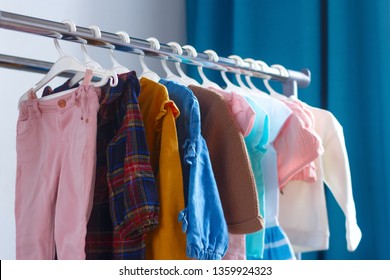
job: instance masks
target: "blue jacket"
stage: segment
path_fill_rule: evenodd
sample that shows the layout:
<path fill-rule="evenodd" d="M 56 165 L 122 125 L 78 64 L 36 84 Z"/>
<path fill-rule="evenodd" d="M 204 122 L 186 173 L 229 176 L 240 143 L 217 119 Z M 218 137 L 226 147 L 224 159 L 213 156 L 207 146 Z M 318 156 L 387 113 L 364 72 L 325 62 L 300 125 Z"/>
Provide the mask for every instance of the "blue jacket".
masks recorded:
<path fill-rule="evenodd" d="M 172 81 L 161 79 L 160 83 L 167 87 L 169 98 L 174 101 L 181 113 L 176 120 L 179 148 L 182 166 L 185 201 L 186 208 L 179 215 L 179 220 L 182 224 L 183 231 L 186 232 L 187 247 L 186 252 L 189 258 L 208 260 L 219 260 L 225 255 L 228 245 L 228 231 L 215 179 L 212 168 L 208 150 L 205 140 L 201 134 L 201 127 L 199 103 L 197 99 L 189 88 Z"/>

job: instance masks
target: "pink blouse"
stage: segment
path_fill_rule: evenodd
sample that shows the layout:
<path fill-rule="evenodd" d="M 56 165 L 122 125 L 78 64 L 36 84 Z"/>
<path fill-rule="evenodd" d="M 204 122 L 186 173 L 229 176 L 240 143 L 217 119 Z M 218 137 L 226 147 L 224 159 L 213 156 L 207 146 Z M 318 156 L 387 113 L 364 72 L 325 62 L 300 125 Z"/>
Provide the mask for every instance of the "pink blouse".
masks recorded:
<path fill-rule="evenodd" d="M 278 156 L 278 168 L 279 186 L 281 189 L 291 180 L 295 180 L 314 181 L 316 178 L 316 168 L 314 162 L 323 152 L 321 140 L 313 128 L 313 123 L 314 119 L 309 111 L 303 109 L 298 100 L 280 100 L 284 103 L 291 109 L 293 113 L 287 121 L 275 141 L 274 146 Z"/>
<path fill-rule="evenodd" d="M 256 114 L 252 107 L 249 104 L 244 97 L 237 93 L 233 92 L 229 92 L 212 88 L 211 89 L 221 94 L 224 99 L 227 103 L 230 109 L 233 114 L 237 124 L 244 137 L 248 136 L 252 129 L 254 124 Z"/>

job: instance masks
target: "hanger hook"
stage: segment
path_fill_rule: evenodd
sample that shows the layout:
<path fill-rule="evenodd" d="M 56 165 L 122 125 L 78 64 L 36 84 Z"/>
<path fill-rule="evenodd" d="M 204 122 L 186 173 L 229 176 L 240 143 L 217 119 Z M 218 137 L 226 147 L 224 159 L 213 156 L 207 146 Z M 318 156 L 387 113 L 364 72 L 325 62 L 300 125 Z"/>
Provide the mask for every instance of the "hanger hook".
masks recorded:
<path fill-rule="evenodd" d="M 279 64 L 274 64 L 269 67 L 274 68 L 278 70 L 281 76 L 283 76 L 287 78 L 289 77 L 289 74 L 286 68 L 283 66 Z M 281 94 L 275 91 L 269 83 L 268 79 L 264 79 L 263 82 L 266 87 L 271 95 L 276 95 L 283 96 L 283 94 Z"/>
<path fill-rule="evenodd" d="M 267 80 L 271 79 L 270 78 L 270 76 L 266 75 L 267 69 L 270 68 L 264 61 L 259 60 L 255 60 L 256 65 L 261 68 L 259 70 L 265 73 L 266 76 L 262 79 Z"/>
<path fill-rule="evenodd" d="M 211 50 L 206 50 L 202 53 L 204 53 L 208 56 L 208 60 L 212 62 L 218 62 L 219 58 L 215 51 Z M 198 71 L 201 76 L 204 80 L 208 80 L 206 76 L 204 74 L 202 68 L 203 70 L 203 65 L 199 65 L 201 66 L 198 66 Z"/>
<path fill-rule="evenodd" d="M 259 67 L 260 65 L 261 71 L 265 71 L 267 70 L 265 69 L 270 67 L 263 61 L 259 60 L 255 60 L 255 62 Z"/>
<path fill-rule="evenodd" d="M 250 58 L 246 58 L 242 60 L 244 60 L 244 62 L 248 62 L 250 66 L 248 67 L 252 70 L 256 70 L 255 71 L 259 70 L 259 66 L 254 59 Z"/>
<path fill-rule="evenodd" d="M 197 51 L 193 46 L 189 45 L 184 45 L 182 48 L 187 51 L 188 56 L 195 58 L 198 56 L 198 52 Z M 195 61 L 191 61 L 199 67 L 203 67 L 203 64 L 199 62 Z"/>
<path fill-rule="evenodd" d="M 131 41 L 129 36 L 127 32 L 123 31 L 119 31 L 114 34 L 118 35 L 120 37 L 122 45 L 123 44 L 130 44 Z"/>
<path fill-rule="evenodd" d="M 91 30 L 92 34 L 93 37 L 99 39 L 101 38 L 101 33 L 100 28 L 96 25 L 92 25 L 88 27 Z M 82 50 L 82 51 L 84 55 L 87 60 L 92 60 L 87 53 L 85 46 L 87 42 L 85 40 L 81 46 Z M 72 26 L 71 28 L 73 28 Z"/>
<path fill-rule="evenodd" d="M 160 48 L 160 44 L 157 38 L 153 37 L 150 37 L 146 39 L 150 44 L 150 48 L 154 50 L 159 50 Z M 145 54 L 143 54 L 139 56 L 141 65 L 145 72 L 146 70 L 150 71 L 147 66 L 143 59 L 144 55 Z"/>
<path fill-rule="evenodd" d="M 203 64 L 201 63 L 200 62 L 197 68 L 198 68 L 198 72 L 200 76 L 202 79 L 202 85 L 205 86 L 210 86 L 219 89 L 221 89 L 221 87 L 217 84 L 216 83 L 209 80 L 206 76 L 203 71 Z M 212 50 L 207 50 L 203 52 L 208 56 L 208 61 L 215 62 L 219 60 L 218 55 Z M 188 50 L 189 53 L 194 50 L 197 51 L 192 46 L 193 50 Z M 196 53 L 196 56 L 198 56 L 198 53 Z"/>
<path fill-rule="evenodd" d="M 217 63 L 219 61 L 219 57 L 217 53 L 213 50 L 210 49 L 206 50 L 203 52 L 208 55 L 209 61 Z M 226 68 L 217 64 L 215 65 L 217 66 L 219 71 L 225 71 L 226 73 L 227 69 Z"/>
<path fill-rule="evenodd" d="M 178 59 L 175 59 L 175 65 L 176 69 L 180 76 L 182 82 L 187 85 L 192 84 L 199 85 L 199 83 L 195 80 L 185 74 L 180 65 L 182 61 L 180 58 L 176 58 Z M 178 54 L 179 56 L 183 55 L 183 51 L 184 47 L 188 53 L 188 46 L 184 46 L 183 48 L 176 42 L 169 42 L 168 45 L 173 49 L 174 53 Z M 167 73 L 169 73 L 166 68 L 168 68 L 165 61 L 166 60 L 162 61 L 163 65 L 164 68 Z M 193 56 L 196 56 L 197 54 L 196 50 L 194 49 L 192 53 Z"/>
<path fill-rule="evenodd" d="M 60 46 L 57 38 L 54 38 L 54 43 L 57 50 L 61 57 L 62 56 L 66 56 L 66 55 L 62 50 L 61 46 Z"/>
<path fill-rule="evenodd" d="M 241 88 L 247 88 L 247 87 L 242 80 L 241 75 L 247 76 L 251 76 L 251 73 L 246 71 L 242 69 L 237 69 L 237 71 L 235 71 L 236 75 L 236 79 Z M 227 58 L 229 58 L 234 60 L 236 65 L 240 67 L 244 67 L 245 66 L 245 62 L 240 56 L 236 55 L 231 55 Z"/>
<path fill-rule="evenodd" d="M 91 31 L 94 38 L 99 39 L 101 38 L 101 32 L 100 28 L 96 25 L 92 25 L 88 27 Z M 82 48 L 84 53 L 86 57 L 90 59 L 91 60 L 92 60 L 87 54 L 86 49 L 83 43 Z"/>
<path fill-rule="evenodd" d="M 250 69 L 257 71 L 261 70 L 261 71 L 265 72 L 265 68 L 267 68 L 268 67 L 265 62 L 259 60 L 257 61 L 251 58 L 247 58 L 243 60 L 249 63 L 250 65 Z M 253 75 L 251 72 L 250 75 L 246 76 L 245 78 L 247 82 L 251 89 L 252 89 L 263 94 L 268 94 L 255 86 L 251 80 L 251 77 L 253 77 Z M 262 79 L 266 80 L 268 78 L 266 77 Z M 265 81 L 264 82 L 265 84 Z"/>
<path fill-rule="evenodd" d="M 179 55 L 182 55 L 183 53 L 183 48 L 176 42 L 169 42 L 168 45 L 172 48 L 173 52 Z M 185 78 L 187 77 L 183 71 L 180 66 L 181 60 L 179 59 L 174 59 L 176 60 L 175 65 L 175 67 L 181 78 L 185 77 Z M 164 63 L 166 63 L 165 60 Z"/>
<path fill-rule="evenodd" d="M 192 57 L 196 58 L 198 55 L 198 53 L 194 47 L 190 45 L 186 45 L 182 47 L 182 48 L 186 50 L 189 56 Z"/>
<path fill-rule="evenodd" d="M 206 50 L 203 52 L 208 55 L 210 61 L 214 62 L 218 62 L 219 61 L 219 57 L 215 51 L 210 49 Z"/>
<path fill-rule="evenodd" d="M 73 33 L 77 32 L 77 28 L 75 22 L 71 20 L 65 20 L 61 22 L 64 23 L 68 28 L 69 32 Z"/>
<path fill-rule="evenodd" d="M 245 62 L 248 62 L 249 64 L 249 69 L 256 71 L 259 70 L 259 66 L 254 59 L 250 58 L 246 58 L 242 60 Z M 248 75 L 245 76 L 247 83 L 252 90 L 258 90 L 253 83 L 252 84 L 251 78 L 253 75 L 251 71 Z"/>
<path fill-rule="evenodd" d="M 181 46 L 176 42 L 172 42 L 174 41 L 167 43 L 167 45 L 169 45 L 172 49 L 175 54 L 181 55 L 183 54 L 183 50 Z M 178 67 L 178 63 L 182 61 L 181 60 L 176 58 L 175 57 L 176 64 L 176 68 Z"/>
<path fill-rule="evenodd" d="M 100 28 L 96 25 L 92 25 L 88 27 L 92 32 L 93 37 L 97 39 L 100 39 L 101 37 L 101 32 Z"/>
<path fill-rule="evenodd" d="M 150 48 L 154 50 L 160 50 L 160 43 L 158 39 L 154 37 L 150 37 L 146 39 L 150 44 Z M 143 69 L 148 69 L 148 68 L 143 59 L 144 59 L 144 55 L 140 55 L 140 61 Z"/>
<path fill-rule="evenodd" d="M 289 74 L 286 68 L 283 66 L 279 64 L 274 64 L 270 66 L 273 68 L 275 68 L 279 70 L 280 74 L 281 75 L 287 78 L 289 77 Z"/>
<path fill-rule="evenodd" d="M 189 45 L 184 45 L 182 48 L 187 51 L 188 56 L 195 58 L 198 56 L 198 52 L 197 51 L 193 46 Z M 203 67 L 203 64 L 199 62 L 195 61 L 191 61 L 199 67 Z"/>
<path fill-rule="evenodd" d="M 160 50 L 160 43 L 158 39 L 154 37 L 150 37 L 146 39 L 150 44 L 150 47 L 154 50 Z"/>
<path fill-rule="evenodd" d="M 66 25 L 69 31 L 70 32 L 75 33 L 77 30 L 77 28 L 74 22 L 70 20 L 65 20 L 61 22 L 65 25 Z M 56 48 L 60 55 L 61 56 L 66 56 L 65 51 L 64 53 L 61 47 L 57 38 L 54 38 L 54 43 Z"/>
<path fill-rule="evenodd" d="M 172 49 L 176 54 L 181 55 L 183 54 L 183 50 L 181 46 L 176 42 L 170 42 L 168 43 L 167 43 Z"/>
<path fill-rule="evenodd" d="M 236 55 L 231 55 L 227 58 L 233 59 L 235 61 L 235 65 L 241 67 L 245 66 L 244 65 L 244 61 L 240 56 Z M 237 70 L 236 73 L 237 74 L 246 74 L 241 70 Z"/>
<path fill-rule="evenodd" d="M 235 61 L 235 65 L 240 66 L 238 67 L 243 67 L 244 63 L 244 61 L 240 56 L 236 55 L 231 55 L 227 58 L 233 59 Z"/>

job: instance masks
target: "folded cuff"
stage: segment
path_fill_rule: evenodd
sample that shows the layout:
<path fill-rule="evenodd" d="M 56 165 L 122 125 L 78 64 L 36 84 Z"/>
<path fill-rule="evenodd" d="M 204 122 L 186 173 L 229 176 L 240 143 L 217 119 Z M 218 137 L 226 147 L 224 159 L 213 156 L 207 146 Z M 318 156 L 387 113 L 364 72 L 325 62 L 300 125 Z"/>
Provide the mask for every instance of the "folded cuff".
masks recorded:
<path fill-rule="evenodd" d="M 118 232 L 121 239 L 125 239 L 130 238 L 144 234 L 153 230 L 158 227 L 159 222 L 158 211 L 154 211 L 148 215 L 142 215 L 140 216 L 136 219 L 132 219 L 120 226 L 115 227 L 115 230 Z"/>
<path fill-rule="evenodd" d="M 232 224 L 228 224 L 228 231 L 229 233 L 238 234 L 247 234 L 259 231 L 264 228 L 264 221 L 263 219 L 260 215 L 248 221 L 241 223 Z"/>

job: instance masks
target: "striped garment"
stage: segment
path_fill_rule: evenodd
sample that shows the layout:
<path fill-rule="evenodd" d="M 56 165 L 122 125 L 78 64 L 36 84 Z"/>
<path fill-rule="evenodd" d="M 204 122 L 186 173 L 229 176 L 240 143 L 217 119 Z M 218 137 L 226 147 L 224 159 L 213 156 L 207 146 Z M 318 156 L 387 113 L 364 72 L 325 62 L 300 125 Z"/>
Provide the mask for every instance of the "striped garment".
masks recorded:
<path fill-rule="evenodd" d="M 156 228 L 158 224 L 159 205 L 155 180 L 150 164 L 149 153 L 146 142 L 142 118 L 138 104 L 138 98 L 140 90 L 139 82 L 134 71 L 119 75 L 119 84 L 113 88 L 108 85 L 101 88 L 100 109 L 98 115 L 97 148 L 96 180 L 95 184 L 93 208 L 88 225 L 86 240 L 86 251 L 87 259 L 145 259 L 145 249 L 146 233 Z M 68 89 L 70 83 L 66 83 L 53 91 L 49 88 L 45 89 L 43 95 L 46 95 Z"/>
<path fill-rule="evenodd" d="M 296 259 L 291 245 L 289 240 L 287 236 L 281 228 L 277 225 L 278 226 L 273 226 L 265 229 L 265 238 L 264 247 L 263 260 L 294 260 Z"/>

